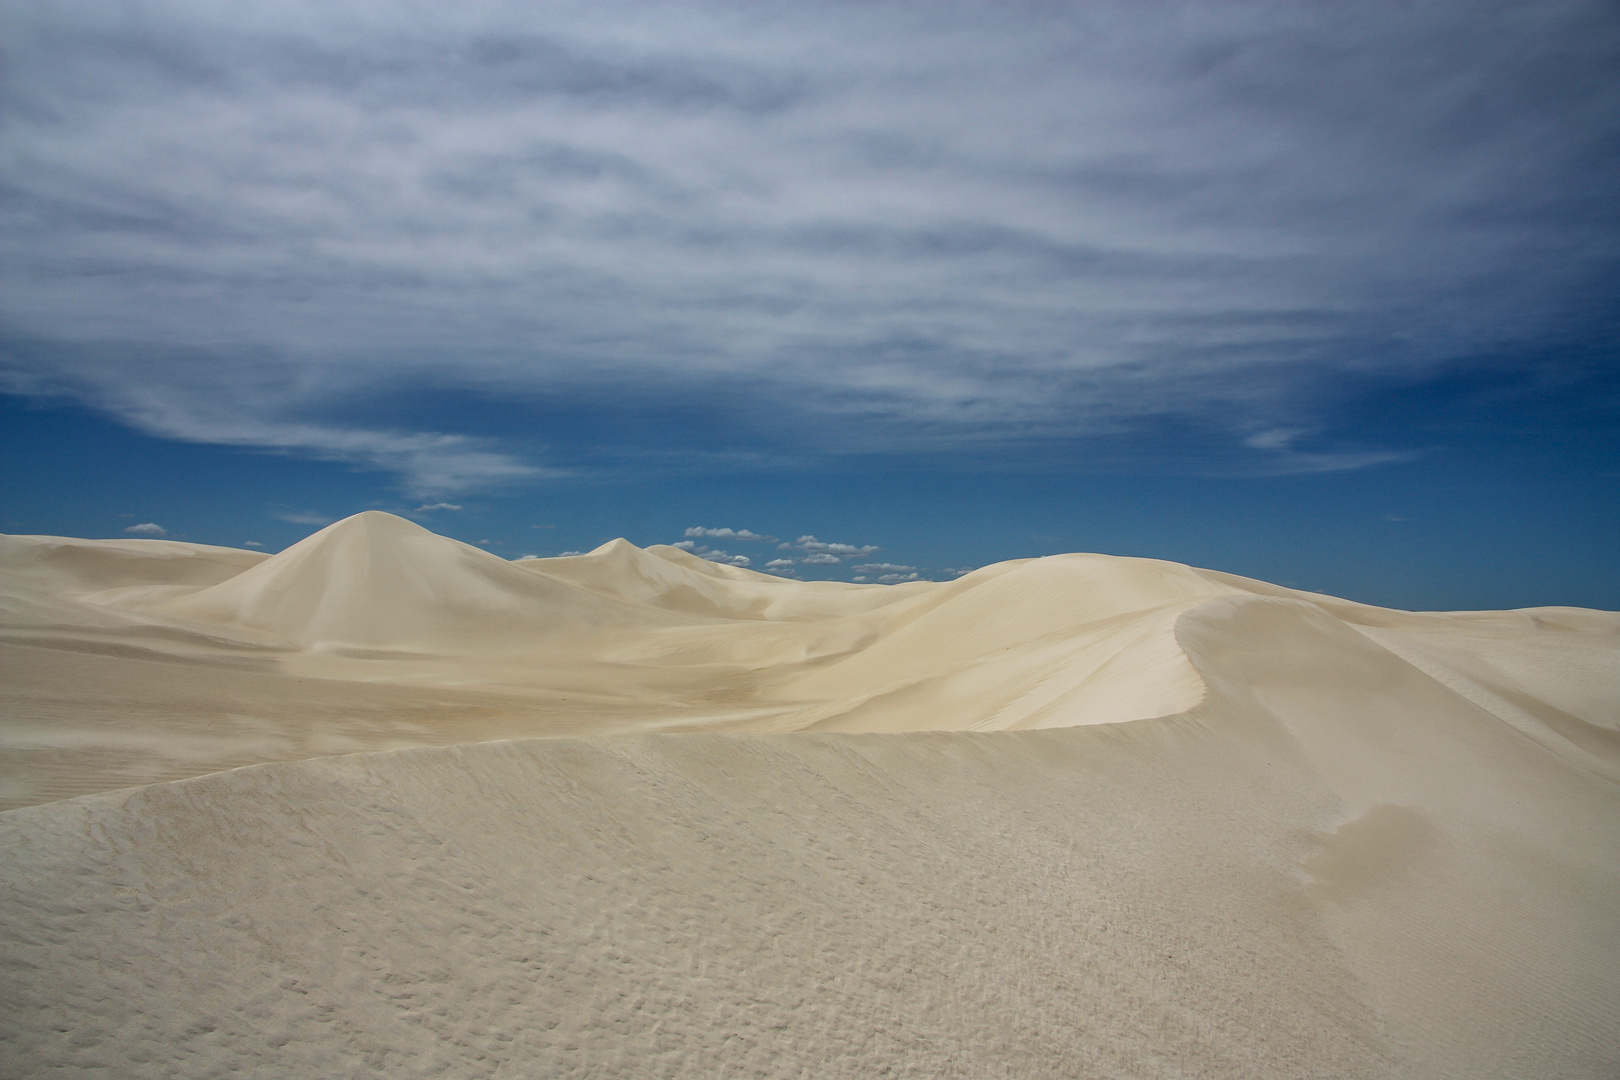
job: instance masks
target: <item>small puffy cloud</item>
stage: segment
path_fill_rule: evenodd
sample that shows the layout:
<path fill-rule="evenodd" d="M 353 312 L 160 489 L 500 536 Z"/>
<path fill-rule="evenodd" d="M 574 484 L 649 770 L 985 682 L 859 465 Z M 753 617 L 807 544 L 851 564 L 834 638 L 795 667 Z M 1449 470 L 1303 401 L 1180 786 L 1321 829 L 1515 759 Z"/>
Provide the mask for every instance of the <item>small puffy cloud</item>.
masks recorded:
<path fill-rule="evenodd" d="M 914 566 L 888 563 L 868 563 L 855 567 L 857 572 L 868 575 L 877 574 L 914 572 L 918 569 Z"/>
<path fill-rule="evenodd" d="M 893 584 L 920 580 L 919 575 L 915 572 L 905 574 L 889 573 L 881 575 L 876 578 L 877 582 L 883 584 Z"/>
<path fill-rule="evenodd" d="M 125 532 L 146 536 L 165 536 L 168 530 L 155 523 L 147 522 L 126 527 Z"/>
<path fill-rule="evenodd" d="M 586 552 L 578 551 L 564 551 L 557 557 L 571 557 L 584 555 Z"/>
<path fill-rule="evenodd" d="M 461 505 L 444 502 L 437 502 L 419 506 L 412 512 L 453 511 L 460 511 L 464 508 Z"/>
<path fill-rule="evenodd" d="M 688 538 L 717 538 L 734 539 L 746 541 L 770 541 L 776 538 L 754 532 L 748 529 L 734 530 L 728 527 L 722 528 L 691 527 L 686 529 L 683 535 Z"/>
<path fill-rule="evenodd" d="M 872 554 L 880 550 L 879 546 L 871 545 L 858 546 L 843 543 L 825 542 L 818 540 L 815 536 L 806 534 L 791 543 L 779 544 L 779 550 L 798 550 L 810 554 L 828 554 L 840 556 L 863 556 Z"/>
<path fill-rule="evenodd" d="M 751 561 L 747 556 L 730 554 L 723 550 L 710 548 L 691 539 L 686 539 L 670 546 L 687 551 L 707 561 L 716 563 L 741 567 L 750 567 Z M 727 535 L 741 539 L 762 538 L 743 529 L 747 536 L 730 529 L 701 529 L 693 528 L 686 530 L 686 536 L 714 536 Z"/>
<path fill-rule="evenodd" d="M 823 565 L 838 564 L 843 561 L 837 556 L 826 552 L 816 552 L 806 556 L 801 560 L 804 564 L 811 565 Z"/>
<path fill-rule="evenodd" d="M 248 541 L 244 542 L 244 546 L 250 548 L 259 548 L 263 546 L 259 541 Z"/>

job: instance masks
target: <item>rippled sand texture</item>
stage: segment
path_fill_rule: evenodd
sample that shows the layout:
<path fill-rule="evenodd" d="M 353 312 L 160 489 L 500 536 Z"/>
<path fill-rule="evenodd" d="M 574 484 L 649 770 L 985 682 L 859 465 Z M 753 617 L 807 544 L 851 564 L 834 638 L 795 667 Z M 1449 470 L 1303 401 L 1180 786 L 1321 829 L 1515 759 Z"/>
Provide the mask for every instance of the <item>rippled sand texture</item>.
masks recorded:
<path fill-rule="evenodd" d="M 510 563 L 381 513 L 350 518 L 275 556 L 167 542 L 2 537 L 5 795 L 13 809 L 0 816 L 0 1074 L 148 1076 L 1081 1076 L 1611 1077 L 1620 1072 L 1620 617 L 1576 608 L 1436 615 L 1388 611 L 1154 560 L 1075 555 L 995 565 L 951 583 L 880 587 L 790 582 L 618 541 L 586 556 Z"/>

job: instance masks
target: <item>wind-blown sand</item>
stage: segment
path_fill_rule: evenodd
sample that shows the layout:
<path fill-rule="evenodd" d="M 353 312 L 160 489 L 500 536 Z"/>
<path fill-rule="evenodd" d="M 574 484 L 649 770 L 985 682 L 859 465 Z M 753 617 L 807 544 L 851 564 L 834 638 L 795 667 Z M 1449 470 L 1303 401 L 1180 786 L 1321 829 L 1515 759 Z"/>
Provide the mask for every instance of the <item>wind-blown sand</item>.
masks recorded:
<path fill-rule="evenodd" d="M 0 972 L 0 1074 L 133 1076 L 1127 1076 L 1612 1077 L 1620 1073 L 1620 615 L 1577 609 L 1435 614 L 1391 611 L 1158 561 L 1076 554 L 994 565 L 950 583 L 871 586 L 790 582 L 619 540 L 583 557 L 509 562 L 381 513 L 345 520 L 276 556 L 168 542 L 1 537 L 5 750 Z"/>

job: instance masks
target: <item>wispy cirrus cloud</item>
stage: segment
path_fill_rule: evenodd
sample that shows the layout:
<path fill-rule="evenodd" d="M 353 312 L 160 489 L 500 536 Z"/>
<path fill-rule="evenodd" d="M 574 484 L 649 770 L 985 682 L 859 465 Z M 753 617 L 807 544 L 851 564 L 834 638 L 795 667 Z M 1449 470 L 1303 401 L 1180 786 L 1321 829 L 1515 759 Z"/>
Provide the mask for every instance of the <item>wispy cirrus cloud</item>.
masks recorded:
<path fill-rule="evenodd" d="M 33 341 L 12 351 L 0 371 L 0 388 L 22 394 L 70 396 L 119 417 L 132 427 L 149 434 L 182 441 L 279 451 L 398 474 L 407 493 L 418 497 L 485 488 L 564 473 L 524 462 L 495 448 L 489 439 L 463 434 L 373 428 L 329 416 L 329 399 L 341 393 L 333 372 L 288 370 L 272 359 L 246 357 L 209 364 L 206 350 L 180 349 L 166 352 L 151 345 L 120 347 L 101 344 L 76 350 L 58 345 L 43 350 Z M 297 419 L 298 414 L 316 414 L 314 419 Z"/>
<path fill-rule="evenodd" d="M 7 388 L 74 398 L 162 437 L 275 450 L 396 473 L 407 490 L 427 498 L 556 476 L 571 446 L 444 407 L 445 391 L 558 406 L 680 391 L 703 403 L 727 450 L 765 459 L 897 450 L 989 456 L 998 447 L 1078 436 L 1128 443 L 1143 425 L 1186 420 L 1205 434 L 1174 462 L 1272 474 L 1362 468 L 1412 454 L 1359 440 L 1333 407 L 1347 395 L 1527 356 L 1526 343 L 1608 341 L 1616 320 L 1620 222 L 1610 191 L 1620 154 L 1609 134 L 1620 120 L 1620 18 L 1604 3 L 1025 5 L 484 5 L 468 8 L 296 3 L 261 9 L 152 0 L 114 7 L 16 3 L 0 11 L 9 111 L 0 194 L 0 319 Z M 674 423 L 643 437 L 672 454 L 697 453 Z"/>

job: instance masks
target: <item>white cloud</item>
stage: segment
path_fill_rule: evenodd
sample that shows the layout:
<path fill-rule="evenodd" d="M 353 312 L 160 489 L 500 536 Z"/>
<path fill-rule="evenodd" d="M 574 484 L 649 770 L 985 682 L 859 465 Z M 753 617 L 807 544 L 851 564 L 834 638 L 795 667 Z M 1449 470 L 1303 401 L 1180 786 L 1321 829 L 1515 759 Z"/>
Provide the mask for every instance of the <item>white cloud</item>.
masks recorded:
<path fill-rule="evenodd" d="M 892 584 L 920 580 L 919 575 L 916 572 L 905 574 L 890 573 L 881 575 L 876 578 L 877 582 L 883 584 Z"/>
<path fill-rule="evenodd" d="M 836 543 L 822 542 L 812 535 L 806 534 L 791 543 L 778 544 L 778 550 L 797 550 L 813 554 L 828 554 L 838 556 L 862 556 L 871 554 L 880 550 L 879 546 L 871 545 L 856 546 L 844 543 Z"/>
<path fill-rule="evenodd" d="M 244 547 L 253 548 L 259 548 L 263 546 L 261 542 L 249 540 L 244 542 Z"/>
<path fill-rule="evenodd" d="M 915 566 L 887 563 L 869 563 L 854 567 L 856 571 L 863 574 L 905 573 L 917 570 Z"/>
<path fill-rule="evenodd" d="M 584 555 L 586 553 L 582 551 L 562 551 L 558 557 L 572 557 Z"/>
<path fill-rule="evenodd" d="M 746 541 L 770 541 L 776 538 L 753 532 L 747 529 L 735 530 L 728 528 L 689 527 L 685 530 L 684 535 L 689 538 L 696 537 L 736 539 Z"/>
<path fill-rule="evenodd" d="M 378 431 L 296 423 L 252 423 L 244 419 L 215 425 L 178 422 L 149 422 L 151 416 L 115 408 L 111 411 L 146 431 L 186 441 L 293 451 L 321 460 L 339 461 L 370 470 L 396 472 L 401 476 L 405 489 L 416 496 L 484 489 L 515 481 L 563 474 L 520 462 L 507 454 L 484 448 L 486 441 L 456 434 Z"/>
<path fill-rule="evenodd" d="M 848 557 L 866 555 L 879 550 L 877 546 L 824 542 L 807 533 L 792 542 L 779 542 L 776 549 L 794 554 L 773 559 L 764 564 L 767 570 L 789 576 L 798 576 L 791 568 L 798 564 L 813 566 L 839 566 Z M 742 556 L 732 556 L 723 551 L 713 550 L 690 537 L 726 537 L 748 540 L 776 540 L 770 537 L 750 531 L 725 528 L 692 527 L 684 530 L 688 538 L 673 545 L 711 561 L 749 566 Z M 892 568 L 891 564 L 880 564 L 885 568 Z"/>
<path fill-rule="evenodd" d="M 252 6 L 149 0 L 132 32 L 66 4 L 0 5 L 9 79 L 7 266 L 0 324 L 33 346 L 8 353 L 2 384 L 19 393 L 63 393 L 160 437 L 286 452 L 394 473 L 420 498 L 558 475 L 449 407 L 445 423 L 339 423 L 342 406 L 434 401 L 444 387 L 515 398 L 640 387 L 735 388 L 745 431 L 757 415 L 801 417 L 782 442 L 824 453 L 895 447 L 977 449 L 999 440 L 1113 434 L 1168 417 L 1198 417 L 1235 453 L 1277 458 L 1275 472 L 1360 468 L 1397 459 L 1360 448 L 1296 455 L 1347 380 L 1386 387 L 1473 366 L 1524 340 L 1605 341 L 1614 304 L 1612 257 L 1613 14 L 1602 3 L 1366 5 L 768 5 L 692 4 L 389 6 L 349 0 Z"/>
<path fill-rule="evenodd" d="M 138 366 L 143 377 L 128 378 L 128 366 L 100 350 L 59 363 L 49 377 L 36 380 L 24 392 L 51 393 L 83 399 L 147 434 L 183 441 L 294 453 L 315 459 L 345 463 L 360 469 L 396 473 L 407 493 L 420 497 L 497 487 L 507 483 L 567 475 L 564 471 L 530 465 L 495 447 L 488 439 L 453 433 L 385 430 L 282 419 L 275 413 L 321 405 L 288 392 L 261 397 L 251 365 L 217 363 L 201 373 L 192 368 L 198 354 L 169 355 Z M 268 378 L 278 375 L 276 361 L 264 359 Z M 330 374 L 346 380 L 357 376 Z"/>
<path fill-rule="evenodd" d="M 710 548 L 691 539 L 685 539 L 670 546 L 687 551 L 707 561 L 741 567 L 750 567 L 752 560 L 744 555 L 733 555 L 724 550 Z M 727 535 L 742 539 L 764 539 L 757 534 L 750 533 L 746 530 L 738 531 L 727 529 L 705 529 L 693 527 L 686 530 L 687 537 L 700 536 L 717 537 Z M 773 567 L 784 562 L 791 566 L 791 561 L 775 560 L 769 565 Z"/>
<path fill-rule="evenodd" d="M 461 505 L 444 502 L 435 502 L 437 503 L 424 504 L 415 508 L 414 513 L 440 511 L 460 511 L 464 508 Z"/>
<path fill-rule="evenodd" d="M 158 524 L 149 522 L 129 526 L 123 531 L 148 536 L 166 536 L 167 530 Z"/>

